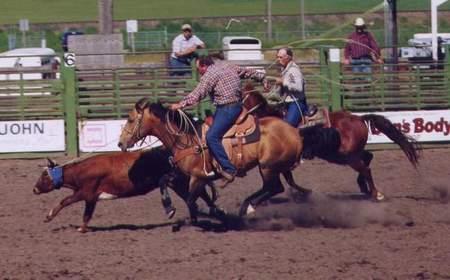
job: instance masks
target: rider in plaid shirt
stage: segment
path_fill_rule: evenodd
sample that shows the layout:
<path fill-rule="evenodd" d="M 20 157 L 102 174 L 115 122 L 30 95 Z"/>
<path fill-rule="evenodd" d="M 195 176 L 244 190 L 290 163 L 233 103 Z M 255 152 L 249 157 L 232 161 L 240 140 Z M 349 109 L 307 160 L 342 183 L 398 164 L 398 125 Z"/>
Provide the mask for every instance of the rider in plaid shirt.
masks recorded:
<path fill-rule="evenodd" d="M 235 166 L 230 161 L 222 144 L 222 139 L 224 135 L 233 125 L 239 116 L 242 110 L 242 105 L 241 101 L 242 97 L 240 78 L 252 78 L 260 81 L 264 78 L 264 74 L 253 69 L 241 67 L 223 62 L 214 62 L 210 56 L 202 56 L 196 62 L 199 72 L 202 76 L 199 83 L 195 89 L 178 103 L 170 105 L 172 110 L 181 109 L 198 103 L 208 95 L 209 95 L 216 108 L 214 116 L 214 121 L 207 133 L 206 138 L 210 152 L 220 165 L 222 169 L 220 172 L 223 177 L 228 183 L 234 180 L 237 170 Z"/>
<path fill-rule="evenodd" d="M 185 96 L 179 104 L 184 107 L 196 104 L 206 97 L 209 94 L 213 104 L 217 106 L 237 103 L 241 101 L 241 91 L 240 78 L 254 78 L 258 80 L 262 80 L 263 74 L 253 69 L 241 67 L 235 65 L 219 61 L 215 63 L 213 62 L 202 74 L 201 65 L 199 68 L 200 72 L 203 76 L 201 77 L 200 82 L 194 90 L 189 95 Z M 209 57 L 205 57 L 204 60 L 209 59 Z"/>

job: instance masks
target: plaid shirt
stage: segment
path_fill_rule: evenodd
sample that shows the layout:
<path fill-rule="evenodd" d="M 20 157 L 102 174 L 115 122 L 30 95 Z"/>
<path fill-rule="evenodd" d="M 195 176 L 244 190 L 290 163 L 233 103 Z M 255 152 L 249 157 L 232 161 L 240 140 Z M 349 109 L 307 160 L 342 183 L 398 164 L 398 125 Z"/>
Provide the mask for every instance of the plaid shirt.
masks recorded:
<path fill-rule="evenodd" d="M 380 50 L 372 34 L 366 31 L 360 33 L 356 32 L 351 33 L 348 38 L 349 42 L 346 44 L 344 52 L 344 57 L 347 59 L 351 58 L 355 59 L 362 58 L 372 58 L 371 53 L 373 53 L 377 59 L 380 57 Z"/>
<path fill-rule="evenodd" d="M 183 107 L 193 105 L 198 103 L 208 95 L 209 95 L 214 105 L 223 105 L 235 103 L 241 101 L 241 94 L 242 96 L 240 80 L 242 78 L 253 78 L 260 81 L 264 78 L 264 74 L 256 71 L 256 70 L 222 62 L 216 62 L 208 67 L 205 74 L 201 78 L 199 83 L 191 93 L 184 97 L 182 101 L 179 104 Z"/>

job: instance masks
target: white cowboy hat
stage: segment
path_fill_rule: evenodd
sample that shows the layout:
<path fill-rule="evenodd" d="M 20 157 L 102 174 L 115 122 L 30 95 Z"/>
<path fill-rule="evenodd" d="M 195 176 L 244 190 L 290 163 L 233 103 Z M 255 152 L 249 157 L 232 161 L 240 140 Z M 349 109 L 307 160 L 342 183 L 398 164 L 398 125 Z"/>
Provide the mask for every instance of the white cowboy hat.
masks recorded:
<path fill-rule="evenodd" d="M 365 26 L 365 23 L 363 18 L 359 17 L 355 19 L 354 26 L 359 26 L 357 27 Z"/>

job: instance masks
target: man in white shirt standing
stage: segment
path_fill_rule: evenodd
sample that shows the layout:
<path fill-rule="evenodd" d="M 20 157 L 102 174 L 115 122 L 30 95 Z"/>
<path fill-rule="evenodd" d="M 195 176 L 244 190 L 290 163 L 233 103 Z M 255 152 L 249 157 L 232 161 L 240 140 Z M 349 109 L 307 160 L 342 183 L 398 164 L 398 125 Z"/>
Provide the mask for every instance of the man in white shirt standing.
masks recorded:
<path fill-rule="evenodd" d="M 193 34 L 191 25 L 187 24 L 183 24 L 181 30 L 182 28 L 182 33 L 176 36 L 172 42 L 172 52 L 169 61 L 169 66 L 171 69 L 171 76 L 180 75 L 184 75 L 190 72 L 191 65 L 191 61 L 196 57 L 195 51 L 199 48 L 205 48 L 205 43 Z"/>

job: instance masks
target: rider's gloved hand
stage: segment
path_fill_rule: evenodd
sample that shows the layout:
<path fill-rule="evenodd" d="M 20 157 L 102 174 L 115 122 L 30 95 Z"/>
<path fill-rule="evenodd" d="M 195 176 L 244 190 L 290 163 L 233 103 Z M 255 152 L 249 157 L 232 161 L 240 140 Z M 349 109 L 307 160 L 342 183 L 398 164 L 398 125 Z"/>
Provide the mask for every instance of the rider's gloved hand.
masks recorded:
<path fill-rule="evenodd" d="M 176 110 L 181 109 L 184 107 L 178 103 L 174 103 L 176 104 L 171 104 L 170 106 L 170 110 Z"/>

